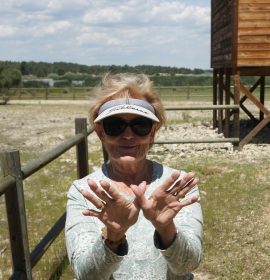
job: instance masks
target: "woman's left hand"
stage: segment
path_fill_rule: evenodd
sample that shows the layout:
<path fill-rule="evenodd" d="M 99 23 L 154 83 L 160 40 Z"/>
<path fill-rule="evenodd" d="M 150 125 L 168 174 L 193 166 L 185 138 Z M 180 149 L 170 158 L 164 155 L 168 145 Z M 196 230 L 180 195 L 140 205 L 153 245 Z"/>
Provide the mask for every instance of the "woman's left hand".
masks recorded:
<path fill-rule="evenodd" d="M 192 196 L 189 198 L 182 200 L 189 191 L 191 189 L 196 185 L 198 181 L 195 177 L 194 173 L 190 172 L 182 179 L 178 181 L 180 174 L 177 170 L 159 187 L 155 190 L 149 198 L 146 198 L 144 194 L 146 189 L 146 185 L 130 185 L 144 214 L 145 218 L 149 220 L 154 226 L 157 229 L 165 228 L 173 223 L 173 219 L 182 208 L 195 202 L 198 200 L 198 196 Z M 174 187 L 170 188 L 174 183 L 176 183 Z"/>

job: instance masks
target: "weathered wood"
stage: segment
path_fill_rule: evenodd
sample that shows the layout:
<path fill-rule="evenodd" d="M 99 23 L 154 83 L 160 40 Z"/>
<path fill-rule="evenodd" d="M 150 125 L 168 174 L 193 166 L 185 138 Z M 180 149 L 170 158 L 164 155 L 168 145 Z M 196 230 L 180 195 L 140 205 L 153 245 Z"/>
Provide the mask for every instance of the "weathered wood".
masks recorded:
<path fill-rule="evenodd" d="M 264 127 L 270 122 L 270 116 L 269 116 L 264 119 L 253 129 L 240 141 L 239 146 L 241 148 L 246 144 L 250 142 L 254 136 L 256 136 L 262 129 Z"/>
<path fill-rule="evenodd" d="M 265 101 L 265 77 L 263 77 L 265 76 L 261 77 L 260 82 L 260 103 L 264 105 Z M 261 121 L 264 119 L 264 114 L 260 109 L 260 114 L 259 114 L 260 116 L 259 117 Z"/>
<path fill-rule="evenodd" d="M 243 2 L 240 0 L 233 1 L 227 0 L 222 1 L 212 0 L 211 5 L 212 9 L 211 14 L 211 22 L 212 26 L 211 31 L 211 65 L 213 68 L 244 67 L 270 66 L 270 2 L 256 2 L 258 1 Z"/>
<path fill-rule="evenodd" d="M 80 133 L 66 140 L 62 143 L 45 154 L 41 156 L 37 159 L 32 161 L 22 168 L 22 175 L 23 179 L 25 179 L 39 170 L 60 156 L 75 145 L 82 141 L 82 140 L 85 136 L 84 134 Z M 1 180 L 0 185 L 0 195 L 1 195 L 10 187 L 14 186 L 15 182 L 14 178 L 10 176 L 7 176 Z M 89 128 L 88 130 L 87 128 L 87 135 L 91 134 L 93 132 L 93 128 Z"/>
<path fill-rule="evenodd" d="M 240 72 L 239 72 L 235 75 L 234 76 L 234 103 L 235 105 L 239 105 L 240 97 Z M 233 137 L 239 138 L 240 136 L 240 115 L 239 111 L 234 111 L 233 127 L 234 133 Z"/>
<path fill-rule="evenodd" d="M 75 120 L 75 133 L 77 134 L 81 134 L 81 132 L 84 136 L 84 138 L 76 145 L 77 165 L 77 176 L 78 178 L 82 178 L 88 175 L 89 174 L 88 155 L 88 149 L 87 130 L 87 122 L 85 118 L 78 118 L 76 119 Z"/>
<path fill-rule="evenodd" d="M 234 9 L 233 0 L 215 1 L 211 0 L 211 27 L 212 25 L 211 32 L 211 67 L 216 68 L 227 68 L 232 67 L 233 57 L 232 58 L 234 44 L 233 43 L 234 38 L 233 27 L 234 23 L 233 19 Z"/>
<path fill-rule="evenodd" d="M 46 251 L 47 251 L 50 246 L 59 235 L 63 229 L 65 225 L 66 217 L 66 212 L 65 212 L 52 227 L 48 232 L 36 246 L 32 252 L 31 253 L 31 266 L 34 267 L 42 257 Z"/>
<path fill-rule="evenodd" d="M 32 279 L 32 274 L 30 258 L 28 236 L 26 215 L 24 198 L 23 187 L 23 180 L 22 176 L 20 160 L 20 156 L 18 151 L 13 150 L 13 151 L 0 152 L 0 158 L 1 168 L 3 176 L 12 176 L 15 181 L 15 185 L 7 190 L 5 194 L 7 216 L 8 220 L 10 240 L 11 251 L 12 255 L 13 271 L 15 273 L 14 277 L 28 280 Z M 17 272 L 21 272 L 21 274 L 17 274 Z M 11 277 L 12 280 L 16 278 Z"/>
<path fill-rule="evenodd" d="M 225 77 L 225 103 L 226 105 L 230 105 L 230 81 L 231 81 L 230 77 L 230 73 L 227 71 L 226 70 Z M 229 137 L 230 133 L 230 110 L 226 108 L 225 113 L 224 131 L 224 135 L 227 139 Z"/>
<path fill-rule="evenodd" d="M 245 94 L 248 98 L 249 99 L 253 102 L 252 103 L 256 105 L 259 109 L 261 111 L 268 117 L 270 114 L 270 113 L 264 105 L 260 103 L 260 102 L 255 96 L 251 94 L 249 90 L 242 84 L 240 84 L 240 88 L 241 92 Z"/>
<path fill-rule="evenodd" d="M 239 143 L 239 138 L 204 138 L 200 139 L 181 139 L 183 140 L 175 139 L 167 141 L 158 140 L 158 139 L 153 143 L 156 144 L 180 144 L 205 143 Z"/>
<path fill-rule="evenodd" d="M 218 103 L 219 105 L 223 105 L 223 90 L 224 74 L 224 70 L 222 69 L 220 69 L 218 79 Z M 218 111 L 218 133 L 222 133 L 223 131 L 223 122 L 222 124 L 223 118 L 223 111 L 224 110 L 220 109 Z"/>
<path fill-rule="evenodd" d="M 191 106 L 183 107 L 185 106 L 173 107 L 165 107 L 165 110 L 168 111 L 174 111 L 181 110 L 179 111 L 186 110 L 210 110 L 227 109 L 239 109 L 239 106 L 237 105 L 232 104 L 228 105 L 224 104 L 226 105 L 215 105 L 197 106 Z"/>
<path fill-rule="evenodd" d="M 217 69 L 214 69 L 213 74 L 213 106 L 216 106 L 217 104 Z M 213 128 L 215 129 L 217 126 L 217 111 L 215 108 L 213 111 Z"/>

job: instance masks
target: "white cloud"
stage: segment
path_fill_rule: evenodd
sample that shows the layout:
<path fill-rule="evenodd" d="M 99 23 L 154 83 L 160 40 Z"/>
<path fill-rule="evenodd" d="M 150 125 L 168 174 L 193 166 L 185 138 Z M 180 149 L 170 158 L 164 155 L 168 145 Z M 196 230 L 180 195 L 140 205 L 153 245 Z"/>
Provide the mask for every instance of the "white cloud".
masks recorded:
<path fill-rule="evenodd" d="M 37 37 L 41 37 L 47 35 L 53 35 L 62 32 L 66 30 L 70 27 L 71 24 L 69 22 L 65 21 L 55 21 L 57 22 L 52 22 L 47 25 L 39 25 L 35 26 L 29 30 L 30 34 L 31 32 L 33 36 Z"/>
<path fill-rule="evenodd" d="M 49 61 L 55 59 L 60 60 L 66 58 L 71 62 L 92 61 L 109 64 L 122 62 L 126 64 L 142 63 L 146 64 L 156 60 L 155 64 L 180 63 L 197 54 L 197 60 L 189 64 L 199 63 L 198 54 L 205 53 L 202 64 L 209 55 L 210 27 L 210 0 L 202 0 L 107 0 L 11 0 L 7 1 L 1 0 L 0 19 L 0 37 L 6 39 L 0 47 L 0 59 L 12 59 L 12 54 L 16 52 L 16 60 L 35 59 L 40 60 L 45 58 Z M 14 48 L 11 42 L 22 45 L 19 50 Z M 87 61 L 82 58 L 91 57 Z M 42 57 L 34 57 L 42 54 Z"/>
<path fill-rule="evenodd" d="M 16 34 L 16 27 L 11 26 L 7 25 L 0 25 L 0 37 L 4 38 L 7 37 L 14 36 L 12 35 Z"/>
<path fill-rule="evenodd" d="M 111 36 L 106 33 L 99 32 L 95 32 L 91 30 L 86 31 L 77 37 L 76 40 L 80 46 L 86 46 L 90 47 L 98 45 L 102 46 L 103 45 L 116 46 L 122 44 L 122 41 L 115 37 Z"/>

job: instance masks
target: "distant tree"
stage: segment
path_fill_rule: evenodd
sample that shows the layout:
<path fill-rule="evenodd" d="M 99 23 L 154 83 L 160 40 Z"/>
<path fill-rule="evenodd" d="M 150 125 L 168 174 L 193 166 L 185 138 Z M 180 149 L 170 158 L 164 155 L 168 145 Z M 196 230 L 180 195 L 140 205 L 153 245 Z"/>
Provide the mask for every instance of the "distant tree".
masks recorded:
<path fill-rule="evenodd" d="M 21 72 L 17 69 L 12 67 L 0 67 L 0 88 L 5 88 L 9 89 L 10 87 L 14 87 L 18 86 L 21 82 L 22 78 Z"/>
<path fill-rule="evenodd" d="M 28 75 L 31 73 L 29 71 L 27 62 L 23 61 L 22 63 L 21 61 L 20 70 L 22 75 Z"/>

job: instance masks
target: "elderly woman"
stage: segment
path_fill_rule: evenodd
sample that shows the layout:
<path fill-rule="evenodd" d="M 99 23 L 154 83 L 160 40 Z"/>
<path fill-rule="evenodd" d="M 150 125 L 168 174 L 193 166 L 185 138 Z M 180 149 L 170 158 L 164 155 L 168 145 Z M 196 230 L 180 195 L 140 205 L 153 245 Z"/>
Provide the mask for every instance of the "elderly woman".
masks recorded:
<path fill-rule="evenodd" d="M 98 99 L 90 111 L 90 120 L 101 142 L 109 155 L 109 160 L 96 171 L 82 179 L 74 181 L 70 189 L 68 195 L 66 228 L 65 230 L 68 255 L 72 267 L 77 279 L 114 279 L 133 280 L 194 279 L 191 273 L 199 264 L 202 252 L 202 215 L 196 178 L 193 173 L 178 171 L 151 160 L 147 159 L 147 154 L 154 140 L 155 134 L 164 123 L 165 119 L 163 107 L 148 78 L 144 75 L 120 74 L 105 76 L 101 85 L 96 89 Z"/>

